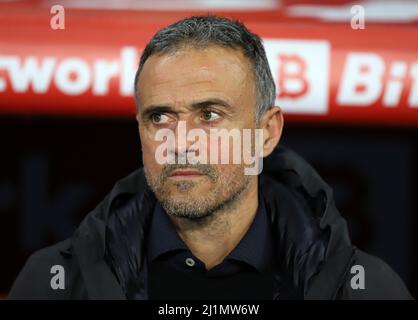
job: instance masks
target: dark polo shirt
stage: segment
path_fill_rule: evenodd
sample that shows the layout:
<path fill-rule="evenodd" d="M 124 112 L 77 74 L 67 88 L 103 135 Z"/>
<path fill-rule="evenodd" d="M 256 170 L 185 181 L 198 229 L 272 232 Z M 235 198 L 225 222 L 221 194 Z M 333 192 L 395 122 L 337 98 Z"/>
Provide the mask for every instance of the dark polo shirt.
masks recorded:
<path fill-rule="evenodd" d="M 260 197 L 260 203 L 256 215 L 248 231 L 238 244 L 221 263 L 207 270 L 203 262 L 193 255 L 177 233 L 175 227 L 162 207 L 157 203 L 152 219 L 148 242 L 148 249 L 147 253 L 149 273 L 149 299 L 273 299 L 273 276 L 271 271 L 273 262 L 272 247 L 272 235 L 271 228 L 265 207 Z"/>

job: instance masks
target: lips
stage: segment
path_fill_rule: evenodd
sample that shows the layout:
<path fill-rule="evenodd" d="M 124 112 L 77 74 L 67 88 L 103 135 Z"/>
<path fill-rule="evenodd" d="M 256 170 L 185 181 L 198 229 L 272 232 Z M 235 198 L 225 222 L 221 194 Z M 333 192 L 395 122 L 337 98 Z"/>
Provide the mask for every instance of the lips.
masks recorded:
<path fill-rule="evenodd" d="M 174 170 L 171 174 L 170 177 L 182 178 L 182 177 L 186 178 L 190 178 L 203 176 L 203 175 L 200 171 L 189 169 L 176 169 L 178 170 Z"/>

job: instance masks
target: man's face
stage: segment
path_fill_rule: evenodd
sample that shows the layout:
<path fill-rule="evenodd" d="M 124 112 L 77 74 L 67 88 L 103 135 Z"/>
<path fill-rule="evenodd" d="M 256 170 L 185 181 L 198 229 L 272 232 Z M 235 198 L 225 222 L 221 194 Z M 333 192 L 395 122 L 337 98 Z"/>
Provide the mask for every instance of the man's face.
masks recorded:
<path fill-rule="evenodd" d="M 185 48 L 174 54 L 166 55 L 153 55 L 145 63 L 137 83 L 139 108 L 138 119 L 145 175 L 148 183 L 159 201 L 168 213 L 174 216 L 193 219 L 207 216 L 234 203 L 255 178 L 244 174 L 245 165 L 241 154 L 240 163 L 232 164 L 234 150 L 238 145 L 230 142 L 226 150 L 220 141 L 210 141 L 209 132 L 213 129 L 239 130 L 256 128 L 255 107 L 256 103 L 254 78 L 252 68 L 247 58 L 239 50 L 227 49 L 213 46 L 205 49 Z M 182 138 L 187 143 L 183 146 L 177 145 L 166 152 L 179 157 L 187 156 L 189 151 L 198 150 L 196 154 L 206 151 L 208 155 L 207 161 L 194 164 L 160 164 L 156 157 L 162 142 L 155 139 L 157 132 L 162 129 L 172 130 L 176 139 Z M 199 143 L 203 140 L 188 141 L 186 136 L 178 137 L 194 129 L 200 129 L 207 133 L 207 143 Z M 215 162 L 209 162 L 209 155 L 216 150 L 219 156 Z M 229 163 L 221 163 L 221 154 L 229 153 Z M 187 131 L 180 130 L 180 123 Z M 199 142 L 197 150 L 195 142 Z"/>

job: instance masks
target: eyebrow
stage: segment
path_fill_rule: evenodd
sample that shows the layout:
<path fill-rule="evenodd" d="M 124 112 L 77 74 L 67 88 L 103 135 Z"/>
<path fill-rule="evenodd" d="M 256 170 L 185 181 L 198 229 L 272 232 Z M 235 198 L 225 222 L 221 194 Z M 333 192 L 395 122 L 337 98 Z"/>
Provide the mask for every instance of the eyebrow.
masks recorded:
<path fill-rule="evenodd" d="M 204 109 L 212 105 L 220 105 L 225 107 L 228 108 L 228 109 L 232 107 L 225 101 L 221 99 L 217 98 L 210 98 L 202 101 L 192 103 L 191 107 L 194 109 Z"/>
<path fill-rule="evenodd" d="M 209 98 L 202 101 L 193 102 L 191 105 L 191 109 L 198 110 L 205 109 L 212 105 L 219 105 L 223 106 L 228 109 L 231 108 L 230 104 L 223 100 L 218 98 Z M 174 110 L 173 106 L 167 105 L 150 105 L 141 113 L 144 118 L 151 115 L 151 114 L 158 113 L 166 113 L 177 114 L 178 112 Z"/>
<path fill-rule="evenodd" d="M 142 117 L 145 118 L 150 117 L 152 114 L 157 113 L 169 113 L 174 114 L 176 113 L 171 106 L 157 105 L 151 105 L 142 112 Z"/>

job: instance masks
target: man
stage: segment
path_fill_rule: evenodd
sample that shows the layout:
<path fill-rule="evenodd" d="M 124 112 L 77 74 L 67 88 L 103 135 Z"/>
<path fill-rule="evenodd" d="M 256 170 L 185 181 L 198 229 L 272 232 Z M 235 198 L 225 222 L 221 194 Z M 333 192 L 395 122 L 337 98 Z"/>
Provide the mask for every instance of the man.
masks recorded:
<path fill-rule="evenodd" d="M 306 162 L 290 150 L 278 146 L 283 127 L 283 117 L 280 108 L 274 105 L 276 96 L 275 87 L 261 40 L 238 22 L 212 16 L 199 16 L 182 20 L 159 31 L 148 44 L 142 55 L 135 80 L 135 96 L 138 108 L 137 119 L 142 147 L 143 167 L 117 183 L 111 192 L 85 219 L 72 238 L 33 254 L 22 270 L 9 295 L 11 299 L 203 299 L 411 299 L 410 294 L 398 276 L 381 260 L 363 252 L 351 245 L 345 222 L 335 207 L 331 189 Z M 63 272 L 62 277 L 50 273 L 53 266 Z M 227 140 L 213 139 L 213 132 Z M 192 133 L 202 139 L 189 139 Z M 236 140 L 230 132 L 239 133 Z M 246 129 L 252 135 L 244 135 Z"/>

